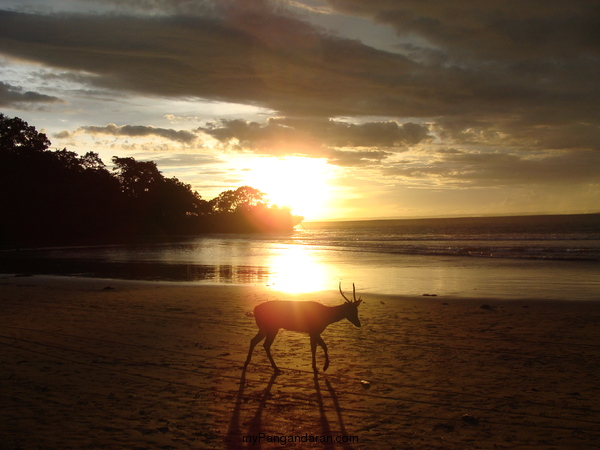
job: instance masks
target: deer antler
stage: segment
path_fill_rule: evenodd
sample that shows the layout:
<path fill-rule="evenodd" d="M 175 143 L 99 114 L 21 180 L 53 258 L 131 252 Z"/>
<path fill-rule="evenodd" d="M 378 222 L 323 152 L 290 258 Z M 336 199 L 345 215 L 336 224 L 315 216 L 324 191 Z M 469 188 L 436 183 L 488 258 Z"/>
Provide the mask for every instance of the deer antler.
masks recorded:
<path fill-rule="evenodd" d="M 356 291 L 354 282 L 353 284 L 353 297 L 354 301 L 350 301 L 344 294 L 341 287 L 341 281 L 339 284 L 339 290 L 343 298 L 345 299 L 346 303 L 355 303 L 360 301 L 363 299 L 360 297 L 360 295 L 358 301 L 356 298 Z"/>
<path fill-rule="evenodd" d="M 346 303 L 351 303 L 351 302 L 344 294 L 341 287 L 341 281 L 339 284 L 339 289 L 340 293 L 344 299 L 345 299 Z"/>
<path fill-rule="evenodd" d="M 362 300 L 362 299 L 359 295 L 359 297 L 358 301 L 356 298 L 355 291 L 355 286 L 353 282 L 353 294 L 354 302 L 357 302 Z"/>

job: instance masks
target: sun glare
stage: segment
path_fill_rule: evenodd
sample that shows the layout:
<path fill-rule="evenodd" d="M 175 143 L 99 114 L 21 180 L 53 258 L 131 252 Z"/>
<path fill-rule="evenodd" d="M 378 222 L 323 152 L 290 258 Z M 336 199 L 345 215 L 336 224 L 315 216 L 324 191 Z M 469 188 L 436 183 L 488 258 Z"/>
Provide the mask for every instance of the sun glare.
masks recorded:
<path fill-rule="evenodd" d="M 246 162 L 244 183 L 266 193 L 271 203 L 280 206 L 289 206 L 294 214 L 301 215 L 308 219 L 322 219 L 329 216 L 330 203 L 332 195 L 328 181 L 331 176 L 330 169 L 327 163 L 324 159 L 297 157 L 285 157 L 281 158 L 269 157 L 258 157 Z"/>
<path fill-rule="evenodd" d="M 270 287 L 275 290 L 288 293 L 295 294 L 327 290 L 330 286 L 333 275 L 329 273 L 330 271 L 328 266 L 319 262 L 312 251 L 303 246 L 289 245 L 281 248 L 272 258 L 271 265 L 274 269 L 273 273 L 269 281 Z"/>

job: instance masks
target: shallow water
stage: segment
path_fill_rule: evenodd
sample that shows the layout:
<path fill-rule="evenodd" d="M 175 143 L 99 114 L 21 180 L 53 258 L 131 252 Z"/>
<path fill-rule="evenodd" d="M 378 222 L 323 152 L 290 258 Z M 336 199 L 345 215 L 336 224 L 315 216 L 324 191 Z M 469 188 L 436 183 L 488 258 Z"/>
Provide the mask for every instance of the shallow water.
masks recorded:
<path fill-rule="evenodd" d="M 364 221 L 354 222 L 307 223 L 290 235 L 213 235 L 144 244 L 74 247 L 0 252 L 0 272 L 44 274 L 202 283 L 250 284 L 265 285 L 275 290 L 296 293 L 336 289 L 340 281 L 348 290 L 353 282 L 361 292 L 401 295 L 429 295 L 491 298 L 522 298 L 600 300 L 600 215 L 449 219 Z"/>

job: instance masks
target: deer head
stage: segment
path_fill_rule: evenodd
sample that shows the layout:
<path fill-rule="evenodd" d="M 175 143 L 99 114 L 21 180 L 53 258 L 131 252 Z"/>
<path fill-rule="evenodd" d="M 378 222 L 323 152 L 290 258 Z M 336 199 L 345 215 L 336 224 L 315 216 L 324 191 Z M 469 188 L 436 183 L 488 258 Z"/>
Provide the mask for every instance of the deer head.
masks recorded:
<path fill-rule="evenodd" d="M 349 300 L 344 294 L 341 287 L 341 281 L 339 284 L 339 289 L 340 293 L 345 300 L 346 318 L 353 324 L 358 327 L 362 327 L 360 321 L 358 317 L 358 307 L 363 300 L 360 296 L 358 300 L 356 299 L 355 286 L 353 282 L 353 301 Z"/>

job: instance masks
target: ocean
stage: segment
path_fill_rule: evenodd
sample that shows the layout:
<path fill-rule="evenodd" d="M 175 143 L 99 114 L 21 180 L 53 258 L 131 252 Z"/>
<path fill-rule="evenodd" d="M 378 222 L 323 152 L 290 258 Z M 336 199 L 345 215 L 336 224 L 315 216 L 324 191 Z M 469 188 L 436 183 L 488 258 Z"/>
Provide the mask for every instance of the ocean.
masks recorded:
<path fill-rule="evenodd" d="M 600 214 L 584 215 L 352 221 L 303 223 L 294 233 L 282 235 L 237 235 L 215 234 L 140 244 L 67 247 L 0 252 L 0 272 L 12 274 L 39 274 L 195 283 L 264 285 L 275 291 L 298 293 L 337 289 L 340 281 L 347 293 L 355 283 L 358 295 L 383 294 L 448 298 L 592 300 L 600 300 Z"/>

